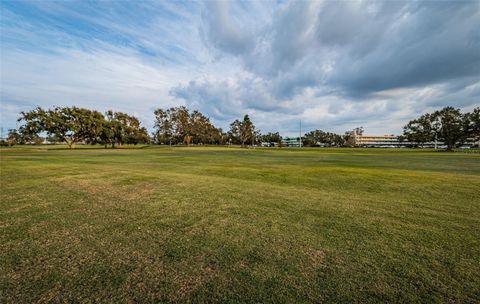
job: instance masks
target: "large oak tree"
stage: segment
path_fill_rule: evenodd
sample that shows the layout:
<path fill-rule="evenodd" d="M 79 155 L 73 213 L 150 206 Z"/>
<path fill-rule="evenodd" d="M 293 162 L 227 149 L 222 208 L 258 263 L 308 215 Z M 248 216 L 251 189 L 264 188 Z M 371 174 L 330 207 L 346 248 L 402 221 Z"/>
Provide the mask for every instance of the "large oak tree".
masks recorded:
<path fill-rule="evenodd" d="M 436 140 L 443 142 L 447 146 L 447 150 L 453 150 L 454 147 L 466 141 L 469 136 L 473 136 L 475 123 L 471 123 L 475 118 L 476 112 L 462 114 L 460 110 L 452 107 L 444 107 L 446 108 L 422 115 L 418 118 L 411 121 L 404 127 L 404 135 L 409 141 L 422 144 Z"/>
<path fill-rule="evenodd" d="M 24 123 L 19 129 L 19 132 L 25 141 L 31 141 L 41 133 L 45 132 L 49 138 L 54 138 L 64 143 L 71 149 L 79 142 L 90 144 L 100 143 L 105 144 L 111 144 L 113 148 L 116 144 L 148 142 L 148 135 L 146 129 L 141 127 L 138 119 L 125 113 L 108 111 L 105 116 L 97 111 L 84 108 L 74 107 L 56 107 L 52 109 L 45 110 L 39 107 L 33 110 L 25 112 L 21 112 L 21 116 L 18 120 Z"/>

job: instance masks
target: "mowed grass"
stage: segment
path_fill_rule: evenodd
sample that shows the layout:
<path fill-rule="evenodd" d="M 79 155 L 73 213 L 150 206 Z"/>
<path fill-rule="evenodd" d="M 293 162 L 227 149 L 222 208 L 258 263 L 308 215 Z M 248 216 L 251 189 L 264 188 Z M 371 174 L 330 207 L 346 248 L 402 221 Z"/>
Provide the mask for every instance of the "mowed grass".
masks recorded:
<path fill-rule="evenodd" d="M 480 303 L 480 155 L 417 150 L 347 149 L 270 149 L 146 147 L 142 149 L 1 149 L 0 260 L 0 303 L 103 302 L 121 303 L 130 302 L 277 302 L 373 302 L 417 302 Z"/>

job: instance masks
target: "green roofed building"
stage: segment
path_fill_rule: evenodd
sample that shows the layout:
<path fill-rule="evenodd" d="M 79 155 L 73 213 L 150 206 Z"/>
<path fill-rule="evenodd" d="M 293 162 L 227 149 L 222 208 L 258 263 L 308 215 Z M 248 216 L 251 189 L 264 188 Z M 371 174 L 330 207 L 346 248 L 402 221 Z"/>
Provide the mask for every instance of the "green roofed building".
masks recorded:
<path fill-rule="evenodd" d="M 282 140 L 282 145 L 288 147 L 300 147 L 300 137 L 283 137 Z"/>

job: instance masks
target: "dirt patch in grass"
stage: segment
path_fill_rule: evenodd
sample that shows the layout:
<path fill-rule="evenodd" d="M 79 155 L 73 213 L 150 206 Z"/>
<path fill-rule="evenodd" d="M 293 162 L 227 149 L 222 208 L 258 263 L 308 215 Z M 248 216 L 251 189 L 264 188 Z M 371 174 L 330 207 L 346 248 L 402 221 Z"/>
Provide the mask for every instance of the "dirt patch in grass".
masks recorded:
<path fill-rule="evenodd" d="M 158 190 L 155 184 L 144 182 L 145 183 L 127 184 L 121 184 L 114 180 L 102 179 L 97 179 L 93 180 L 89 179 L 84 179 L 77 177 L 72 178 L 66 177 L 68 178 L 58 178 L 53 181 L 59 183 L 63 189 L 67 191 L 80 192 L 86 195 L 96 201 L 110 202 L 114 203 L 117 202 L 132 202 L 137 201 L 139 202 L 147 200 L 149 196 Z"/>
<path fill-rule="evenodd" d="M 321 249 L 310 249 L 307 251 L 307 255 L 309 258 L 310 264 L 311 264 L 313 268 L 317 269 L 323 267 L 325 264 L 326 251 Z"/>

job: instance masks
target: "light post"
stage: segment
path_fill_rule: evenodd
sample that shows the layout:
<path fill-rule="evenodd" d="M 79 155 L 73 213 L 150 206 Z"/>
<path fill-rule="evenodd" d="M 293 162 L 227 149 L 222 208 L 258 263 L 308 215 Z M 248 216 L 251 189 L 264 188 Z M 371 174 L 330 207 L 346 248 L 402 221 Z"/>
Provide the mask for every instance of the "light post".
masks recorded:
<path fill-rule="evenodd" d="M 300 123 L 299 136 L 299 147 L 302 148 L 302 134 L 301 127 L 302 129 L 301 121 L 300 119 Z"/>

